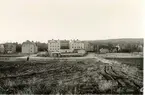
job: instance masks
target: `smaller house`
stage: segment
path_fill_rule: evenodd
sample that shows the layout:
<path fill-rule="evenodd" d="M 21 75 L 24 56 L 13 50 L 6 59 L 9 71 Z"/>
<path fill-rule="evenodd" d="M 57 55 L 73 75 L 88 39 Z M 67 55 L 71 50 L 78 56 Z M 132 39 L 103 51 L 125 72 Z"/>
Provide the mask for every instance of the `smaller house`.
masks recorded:
<path fill-rule="evenodd" d="M 73 52 L 73 49 L 61 49 L 57 52 L 64 53 L 69 53 Z"/>
<path fill-rule="evenodd" d="M 93 52 L 94 50 L 94 45 L 89 42 L 84 42 L 84 49 L 88 52 Z"/>
<path fill-rule="evenodd" d="M 83 49 L 81 49 L 77 51 L 78 53 L 85 54 L 87 52 Z"/>
<path fill-rule="evenodd" d="M 2 53 L 2 55 L 5 51 L 4 45 L 2 44 L 0 44 L 0 53 Z"/>
<path fill-rule="evenodd" d="M 4 44 L 5 52 L 6 53 L 16 53 L 16 44 L 12 43 L 6 43 Z"/>
<path fill-rule="evenodd" d="M 112 49 L 112 53 L 117 53 L 118 51 L 118 49 L 119 48 L 115 47 Z"/>
<path fill-rule="evenodd" d="M 143 45 L 138 45 L 138 47 L 137 47 L 139 52 L 143 52 Z"/>
<path fill-rule="evenodd" d="M 109 49 L 105 48 L 102 48 L 99 50 L 101 54 L 109 53 Z"/>
<path fill-rule="evenodd" d="M 74 49 L 73 53 L 78 53 L 85 54 L 86 52 L 86 50 L 84 49 Z"/>
<path fill-rule="evenodd" d="M 61 53 L 59 52 L 52 52 L 50 56 L 55 57 L 60 57 Z"/>
<path fill-rule="evenodd" d="M 38 48 L 36 44 L 32 41 L 32 42 L 28 40 L 27 41 L 22 43 L 22 53 L 26 53 L 30 54 L 37 53 L 38 52 Z"/>

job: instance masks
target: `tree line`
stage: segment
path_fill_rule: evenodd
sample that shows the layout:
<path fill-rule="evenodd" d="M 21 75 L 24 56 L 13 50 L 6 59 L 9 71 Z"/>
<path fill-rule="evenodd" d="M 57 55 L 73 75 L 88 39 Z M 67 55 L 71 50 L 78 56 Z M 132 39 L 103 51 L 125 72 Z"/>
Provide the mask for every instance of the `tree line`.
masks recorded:
<path fill-rule="evenodd" d="M 127 53 L 134 52 L 143 52 L 143 43 L 122 43 L 118 45 L 121 47 L 120 48 L 117 52 Z M 104 48 L 108 49 L 110 52 L 115 48 L 117 47 L 115 46 L 119 44 L 114 43 L 109 42 L 107 43 L 91 43 L 94 45 L 95 49 L 93 50 L 96 52 L 100 50 L 98 49 Z M 48 47 L 47 43 L 35 42 L 35 43 L 38 47 L 38 51 L 47 51 Z M 22 45 L 22 44 L 16 42 L 15 45 L 16 43 L 16 52 L 21 52 L 21 51 L 22 47 L 21 49 Z"/>

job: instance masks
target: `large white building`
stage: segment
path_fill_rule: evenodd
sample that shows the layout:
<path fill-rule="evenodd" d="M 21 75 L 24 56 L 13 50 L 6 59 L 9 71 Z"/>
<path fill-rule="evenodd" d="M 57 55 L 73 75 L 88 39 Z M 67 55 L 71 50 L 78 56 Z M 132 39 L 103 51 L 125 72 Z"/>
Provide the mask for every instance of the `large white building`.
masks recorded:
<path fill-rule="evenodd" d="M 85 47 L 84 42 L 83 42 L 79 40 L 71 40 L 70 43 L 70 48 L 73 49 L 85 49 Z"/>
<path fill-rule="evenodd" d="M 48 40 L 48 51 L 53 52 L 73 52 L 73 50 L 78 49 L 84 49 L 84 43 L 82 41 L 78 40 L 70 40 L 72 41 L 66 40 L 55 40 L 51 39 L 53 40 Z"/>
<path fill-rule="evenodd" d="M 30 54 L 37 53 L 38 52 L 38 48 L 36 44 L 33 42 L 31 42 L 27 40 L 26 42 L 23 42 L 22 47 L 22 53 L 26 53 Z"/>
<path fill-rule="evenodd" d="M 48 40 L 48 51 L 55 52 L 57 51 L 57 53 L 60 49 L 60 40 L 55 40 L 51 39 L 53 40 Z"/>

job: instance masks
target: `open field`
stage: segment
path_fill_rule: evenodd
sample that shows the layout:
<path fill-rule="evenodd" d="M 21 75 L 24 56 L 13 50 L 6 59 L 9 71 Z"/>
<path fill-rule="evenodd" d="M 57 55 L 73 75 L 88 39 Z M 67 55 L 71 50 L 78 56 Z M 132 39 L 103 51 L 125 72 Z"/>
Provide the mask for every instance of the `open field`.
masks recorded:
<path fill-rule="evenodd" d="M 14 54 L 0 54 L 0 57 L 18 57 L 27 56 L 28 54 L 16 53 Z"/>
<path fill-rule="evenodd" d="M 138 52 L 140 53 L 136 52 L 134 53 L 111 53 L 101 54 L 97 54 L 97 56 L 107 58 L 143 58 L 143 52 Z"/>
<path fill-rule="evenodd" d="M 0 93 L 15 94 L 17 93 L 22 94 L 33 94 L 31 93 L 40 94 L 71 94 L 71 93 L 76 94 L 85 94 L 89 93 L 89 94 L 110 93 L 117 93 L 121 94 L 126 93 L 143 94 L 139 91 L 143 86 L 143 71 L 133 66 L 118 64 L 110 64 L 104 63 L 95 59 L 88 59 L 66 60 L 59 60 L 59 59 L 47 61 L 37 62 L 32 62 L 34 61 L 28 62 L 23 61 L 19 62 L 0 62 Z"/>
<path fill-rule="evenodd" d="M 123 64 L 125 64 L 130 66 L 134 66 L 141 70 L 143 70 L 143 58 L 108 58 L 106 59 L 113 60 L 117 61 Z"/>

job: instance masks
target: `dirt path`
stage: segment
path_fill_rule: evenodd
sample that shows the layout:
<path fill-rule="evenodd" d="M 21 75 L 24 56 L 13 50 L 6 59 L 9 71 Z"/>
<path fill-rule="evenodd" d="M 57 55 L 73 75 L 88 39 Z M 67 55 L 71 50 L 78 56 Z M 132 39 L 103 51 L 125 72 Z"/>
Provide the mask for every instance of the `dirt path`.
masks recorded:
<path fill-rule="evenodd" d="M 30 57 L 30 61 L 47 61 L 55 59 L 56 60 L 74 60 L 77 59 L 75 60 L 80 59 L 97 59 L 95 60 L 100 61 L 104 63 L 112 64 L 112 62 L 112 61 L 105 59 L 102 57 L 97 56 L 95 53 L 89 53 L 89 54 L 83 57 L 36 57 L 35 55 L 31 55 Z M 15 59 L 20 60 L 26 60 L 27 56 L 23 56 L 25 57 L 18 57 Z M 113 62 L 114 64 L 115 62 L 116 61 Z M 116 62 L 116 63 L 117 63 L 118 62 Z"/>

